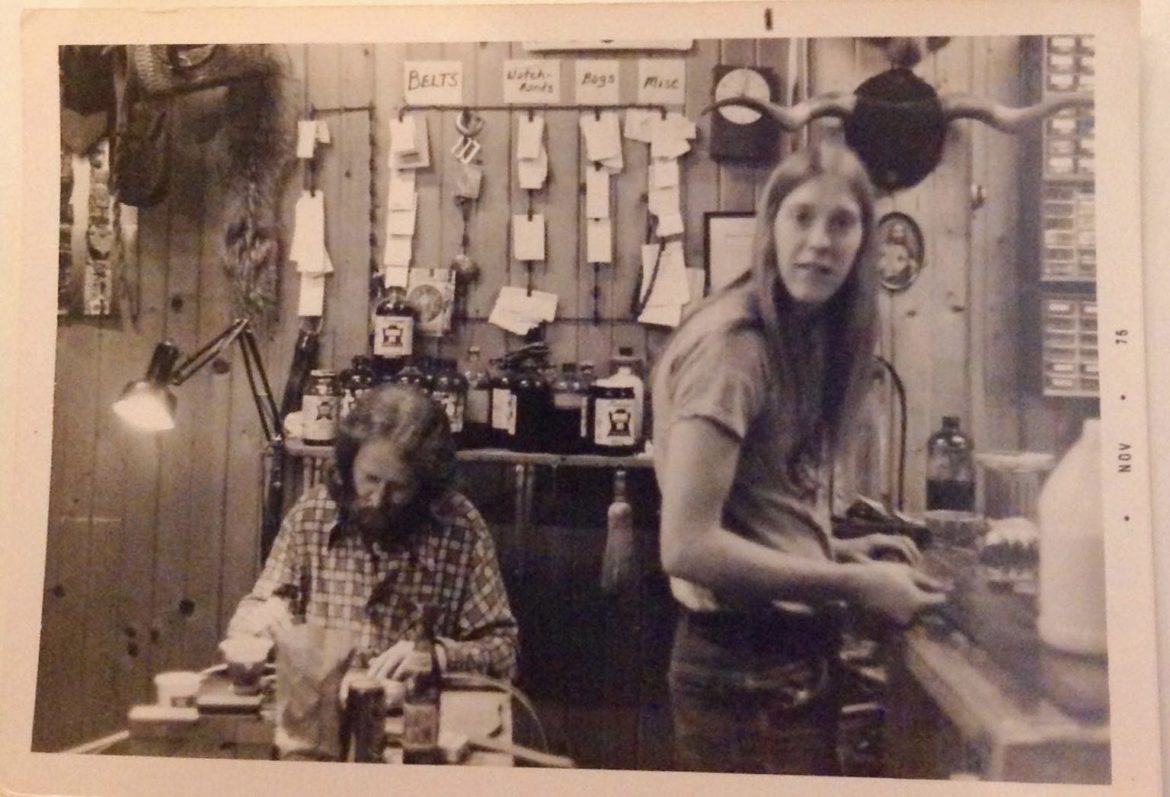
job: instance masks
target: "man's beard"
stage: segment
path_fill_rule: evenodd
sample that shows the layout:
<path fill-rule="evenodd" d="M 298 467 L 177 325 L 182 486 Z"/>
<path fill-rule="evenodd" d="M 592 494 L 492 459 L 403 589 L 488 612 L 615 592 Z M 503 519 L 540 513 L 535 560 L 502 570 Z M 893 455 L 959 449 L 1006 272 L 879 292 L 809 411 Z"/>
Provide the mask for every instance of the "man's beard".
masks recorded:
<path fill-rule="evenodd" d="M 425 522 L 429 514 L 428 502 L 419 493 L 409 503 L 400 506 L 384 505 L 375 507 L 351 506 L 349 513 L 349 522 L 365 541 L 371 544 L 376 542 L 387 548 L 404 542 L 417 531 L 425 527 Z"/>

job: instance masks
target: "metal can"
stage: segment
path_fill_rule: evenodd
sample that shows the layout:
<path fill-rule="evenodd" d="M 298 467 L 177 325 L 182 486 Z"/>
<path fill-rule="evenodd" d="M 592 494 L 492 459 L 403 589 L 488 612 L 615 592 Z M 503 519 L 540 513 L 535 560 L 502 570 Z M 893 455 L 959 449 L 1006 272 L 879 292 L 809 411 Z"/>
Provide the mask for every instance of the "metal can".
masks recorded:
<path fill-rule="evenodd" d="M 385 688 L 376 680 L 362 674 L 351 679 L 346 703 L 346 723 L 350 731 L 349 743 L 351 757 L 354 762 L 363 763 L 382 762 L 386 740 L 385 727 Z"/>
<path fill-rule="evenodd" d="M 306 444 L 329 445 L 333 443 L 335 438 L 341 397 L 334 370 L 311 370 L 302 402 L 303 439 Z"/>

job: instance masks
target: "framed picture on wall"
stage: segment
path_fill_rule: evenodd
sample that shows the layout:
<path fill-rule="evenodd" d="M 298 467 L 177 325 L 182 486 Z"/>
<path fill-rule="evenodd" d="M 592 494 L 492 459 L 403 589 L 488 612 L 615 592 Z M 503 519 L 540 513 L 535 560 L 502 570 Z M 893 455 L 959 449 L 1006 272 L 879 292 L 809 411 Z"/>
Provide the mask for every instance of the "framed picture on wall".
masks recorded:
<path fill-rule="evenodd" d="M 704 214 L 704 248 L 707 279 L 707 293 L 711 292 L 729 283 L 750 266 L 755 213 L 747 211 L 713 211 Z"/>

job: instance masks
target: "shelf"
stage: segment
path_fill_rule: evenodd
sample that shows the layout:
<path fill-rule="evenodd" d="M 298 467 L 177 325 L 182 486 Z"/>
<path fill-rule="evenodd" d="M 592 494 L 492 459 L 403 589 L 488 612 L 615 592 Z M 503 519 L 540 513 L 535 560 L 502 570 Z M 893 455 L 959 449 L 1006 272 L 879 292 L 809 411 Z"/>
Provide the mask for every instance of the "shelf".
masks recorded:
<path fill-rule="evenodd" d="M 490 448 L 486 449 L 465 449 L 457 452 L 458 460 L 464 462 L 494 462 L 507 464 L 561 467 L 653 468 L 653 456 L 646 454 L 627 456 L 615 456 L 591 454 L 559 454 L 543 452 L 524 452 Z M 333 449 L 332 445 L 309 445 L 298 439 L 292 439 L 286 442 L 286 450 L 291 456 L 309 459 L 325 460 L 332 456 Z"/>

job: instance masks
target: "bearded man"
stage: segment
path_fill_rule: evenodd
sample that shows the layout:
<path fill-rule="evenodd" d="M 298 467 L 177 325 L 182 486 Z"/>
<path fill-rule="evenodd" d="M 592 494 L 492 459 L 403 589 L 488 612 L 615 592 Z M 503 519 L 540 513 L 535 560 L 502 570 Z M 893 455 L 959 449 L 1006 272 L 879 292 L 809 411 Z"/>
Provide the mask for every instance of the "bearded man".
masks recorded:
<path fill-rule="evenodd" d="M 455 449 L 444 408 L 417 388 L 401 385 L 383 385 L 362 395 L 338 427 L 333 468 L 327 483 L 307 489 L 286 516 L 258 581 L 240 603 L 228 626 L 228 637 L 258 635 L 275 638 L 283 625 L 302 621 L 352 633 L 356 651 L 374 677 L 406 678 L 408 657 L 420 628 L 423 605 L 435 606 L 440 666 L 451 672 L 473 672 L 510 680 L 516 677 L 518 629 L 509 604 L 491 536 L 483 518 L 469 500 L 451 487 L 455 473 Z"/>

